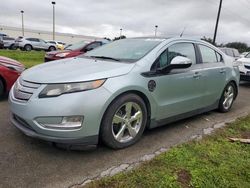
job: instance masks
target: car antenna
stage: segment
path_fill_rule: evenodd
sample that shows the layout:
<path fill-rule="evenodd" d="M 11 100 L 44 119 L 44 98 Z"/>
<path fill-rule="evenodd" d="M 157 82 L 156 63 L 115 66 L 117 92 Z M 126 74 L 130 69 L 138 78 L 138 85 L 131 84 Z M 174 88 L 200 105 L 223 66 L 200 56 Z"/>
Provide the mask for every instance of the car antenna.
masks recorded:
<path fill-rule="evenodd" d="M 180 37 L 182 37 L 186 29 L 186 25 L 180 35 Z"/>

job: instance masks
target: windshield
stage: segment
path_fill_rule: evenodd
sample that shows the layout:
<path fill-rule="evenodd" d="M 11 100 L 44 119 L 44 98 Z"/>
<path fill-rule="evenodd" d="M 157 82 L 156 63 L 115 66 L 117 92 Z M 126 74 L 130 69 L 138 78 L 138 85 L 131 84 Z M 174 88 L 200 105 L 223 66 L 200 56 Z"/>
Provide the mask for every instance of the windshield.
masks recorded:
<path fill-rule="evenodd" d="M 138 60 L 144 56 L 149 52 L 155 47 L 163 41 L 162 39 L 123 39 L 113 42 L 112 42 L 96 49 L 86 53 L 85 56 L 92 57 L 97 57 L 109 59 L 119 60 L 121 61 L 134 62 Z"/>
<path fill-rule="evenodd" d="M 246 58 L 250 58 L 250 53 L 249 53 L 244 57 Z"/>
<path fill-rule="evenodd" d="M 82 41 L 80 42 L 76 43 L 69 46 L 64 49 L 67 50 L 76 50 L 81 49 L 90 42 Z"/>

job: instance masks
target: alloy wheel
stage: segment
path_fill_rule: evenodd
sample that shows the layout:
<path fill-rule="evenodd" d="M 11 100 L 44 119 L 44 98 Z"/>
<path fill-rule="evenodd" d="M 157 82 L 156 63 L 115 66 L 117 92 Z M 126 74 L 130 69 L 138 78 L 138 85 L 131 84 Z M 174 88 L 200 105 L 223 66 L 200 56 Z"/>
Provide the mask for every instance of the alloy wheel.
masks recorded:
<path fill-rule="evenodd" d="M 140 131 L 142 124 L 143 116 L 141 107 L 136 103 L 134 102 L 128 102 L 120 106 L 113 117 L 112 124 L 112 133 L 116 141 L 117 141 L 121 143 L 125 143 L 130 141 L 135 138 L 139 131 Z"/>
<path fill-rule="evenodd" d="M 229 85 L 225 91 L 224 92 L 224 96 L 223 107 L 227 110 L 230 108 L 233 102 L 234 98 L 234 90 L 233 86 Z"/>

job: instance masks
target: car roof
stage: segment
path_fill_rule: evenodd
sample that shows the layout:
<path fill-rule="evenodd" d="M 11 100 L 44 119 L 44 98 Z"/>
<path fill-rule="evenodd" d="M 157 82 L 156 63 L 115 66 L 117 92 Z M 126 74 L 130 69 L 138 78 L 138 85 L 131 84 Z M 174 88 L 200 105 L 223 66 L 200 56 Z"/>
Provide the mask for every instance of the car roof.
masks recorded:
<path fill-rule="evenodd" d="M 127 38 L 130 39 L 150 39 L 154 40 L 154 39 L 158 40 L 167 41 L 177 41 L 175 40 L 182 41 L 190 41 L 197 42 L 201 43 L 200 42 L 212 45 L 212 44 L 209 43 L 203 40 L 199 39 L 192 38 L 188 37 L 156 37 L 153 36 L 149 37 L 139 37 Z"/>

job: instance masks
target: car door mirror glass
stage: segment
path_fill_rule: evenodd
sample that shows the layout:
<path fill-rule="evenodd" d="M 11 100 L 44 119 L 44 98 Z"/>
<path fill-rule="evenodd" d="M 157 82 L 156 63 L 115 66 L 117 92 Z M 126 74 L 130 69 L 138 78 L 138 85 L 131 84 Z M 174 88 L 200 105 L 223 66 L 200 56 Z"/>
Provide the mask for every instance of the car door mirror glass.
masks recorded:
<path fill-rule="evenodd" d="M 171 60 L 170 64 L 164 67 L 158 69 L 158 71 L 165 72 L 169 72 L 173 69 L 183 69 L 188 68 L 192 65 L 192 61 L 188 58 L 181 56 L 177 56 L 175 57 Z"/>
<path fill-rule="evenodd" d="M 170 65 L 191 65 L 192 63 L 192 61 L 188 58 L 181 56 L 177 56 L 175 57 L 171 60 Z"/>

